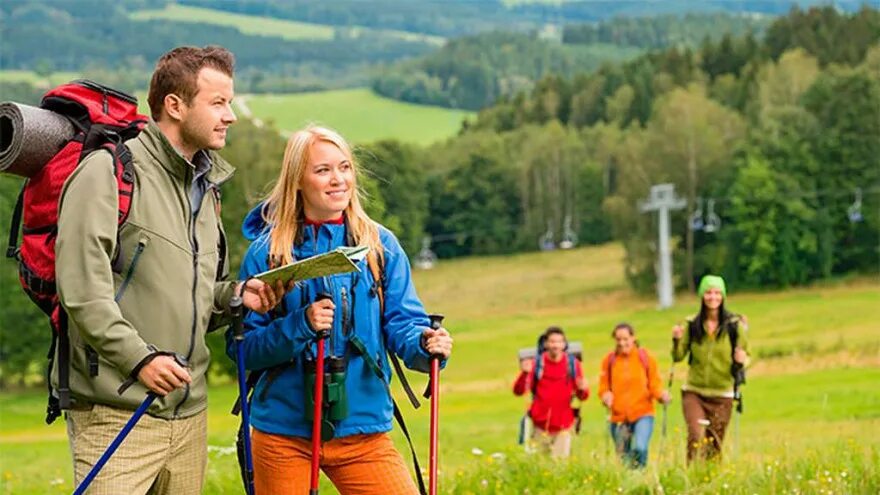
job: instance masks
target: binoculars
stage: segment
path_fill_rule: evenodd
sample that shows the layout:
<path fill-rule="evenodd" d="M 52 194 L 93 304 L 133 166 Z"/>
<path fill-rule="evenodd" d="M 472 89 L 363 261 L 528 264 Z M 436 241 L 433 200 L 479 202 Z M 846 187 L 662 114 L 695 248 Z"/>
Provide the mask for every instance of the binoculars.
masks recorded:
<path fill-rule="evenodd" d="M 331 357 L 326 360 L 326 371 L 324 371 L 321 439 L 325 441 L 332 439 L 335 432 L 334 422 L 340 421 L 348 415 L 348 406 L 345 385 L 346 368 L 344 359 L 340 357 Z M 314 360 L 305 362 L 305 389 L 307 397 L 307 403 L 305 409 L 306 421 L 312 421 L 314 417 L 314 393 L 316 377 L 316 364 Z"/>

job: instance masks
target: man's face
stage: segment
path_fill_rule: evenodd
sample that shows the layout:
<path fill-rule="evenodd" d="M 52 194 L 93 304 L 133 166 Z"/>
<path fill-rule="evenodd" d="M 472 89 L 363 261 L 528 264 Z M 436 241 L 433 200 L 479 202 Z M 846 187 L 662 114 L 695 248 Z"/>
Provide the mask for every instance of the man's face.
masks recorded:
<path fill-rule="evenodd" d="M 195 150 L 209 149 L 218 150 L 225 146 L 227 129 L 237 119 L 231 108 L 231 104 L 234 94 L 233 79 L 224 73 L 209 67 L 205 67 L 200 70 L 197 79 L 197 93 L 189 104 L 184 103 L 181 124 L 181 138 L 190 147 Z"/>
<path fill-rule="evenodd" d="M 552 358 L 556 358 L 563 353 L 566 343 L 564 336 L 556 333 L 554 333 L 549 335 L 546 339 L 544 343 L 544 347 L 545 351 L 549 353 Z"/>

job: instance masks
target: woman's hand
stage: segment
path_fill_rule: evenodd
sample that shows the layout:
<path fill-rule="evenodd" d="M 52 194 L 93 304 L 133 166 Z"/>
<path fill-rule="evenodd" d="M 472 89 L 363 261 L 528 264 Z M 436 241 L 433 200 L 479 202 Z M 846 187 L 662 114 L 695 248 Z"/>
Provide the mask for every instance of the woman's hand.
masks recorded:
<path fill-rule="evenodd" d="M 311 304 L 306 310 L 306 318 L 312 330 L 316 332 L 330 330 L 332 327 L 334 316 L 335 305 L 331 299 L 322 299 Z"/>
<path fill-rule="evenodd" d="M 747 358 L 748 357 L 746 352 L 741 348 L 737 347 L 734 352 L 734 361 L 740 364 L 744 364 L 746 362 Z"/>
<path fill-rule="evenodd" d="M 672 334 L 672 338 L 676 340 L 681 339 L 683 336 L 684 330 L 681 324 L 677 324 L 673 327 Z"/>
<path fill-rule="evenodd" d="M 446 329 L 442 327 L 436 330 L 428 328 L 423 331 L 421 338 L 421 344 L 427 353 L 433 356 L 439 356 L 446 360 L 450 356 L 452 348 L 453 340 L 449 333 Z"/>

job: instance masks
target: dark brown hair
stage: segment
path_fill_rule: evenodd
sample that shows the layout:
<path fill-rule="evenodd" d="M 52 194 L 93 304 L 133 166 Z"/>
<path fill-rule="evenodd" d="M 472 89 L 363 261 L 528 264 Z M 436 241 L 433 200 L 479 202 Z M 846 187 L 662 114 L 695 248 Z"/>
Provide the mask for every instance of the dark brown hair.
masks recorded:
<path fill-rule="evenodd" d="M 633 328 L 629 323 L 625 322 L 621 322 L 616 325 L 613 330 L 611 335 L 612 337 L 616 337 L 616 332 L 621 329 L 624 329 L 629 330 L 628 331 L 631 336 L 635 336 L 635 332 Z"/>
<path fill-rule="evenodd" d="M 158 61 L 151 80 L 148 96 L 148 102 L 153 119 L 158 120 L 161 115 L 165 97 L 170 94 L 174 94 L 180 97 L 185 103 L 189 104 L 198 92 L 197 77 L 202 68 L 209 67 L 232 77 L 234 72 L 234 56 L 226 48 L 210 45 L 203 48 L 187 46 L 175 48 L 163 55 Z"/>

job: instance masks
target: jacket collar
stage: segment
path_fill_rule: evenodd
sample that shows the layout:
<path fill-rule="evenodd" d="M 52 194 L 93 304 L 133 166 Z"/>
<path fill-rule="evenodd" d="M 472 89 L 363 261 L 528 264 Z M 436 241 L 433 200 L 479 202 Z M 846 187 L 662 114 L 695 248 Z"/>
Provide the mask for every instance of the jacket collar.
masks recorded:
<path fill-rule="evenodd" d="M 186 179 L 187 175 L 192 176 L 195 167 L 188 161 L 173 147 L 154 121 L 151 118 L 145 129 L 140 133 L 139 138 L 145 148 L 161 165 L 168 173 L 182 181 Z M 205 150 L 212 163 L 211 169 L 207 176 L 208 182 L 219 185 L 230 179 L 234 172 L 234 168 L 227 162 L 221 158 L 219 154 L 211 150 Z"/>

